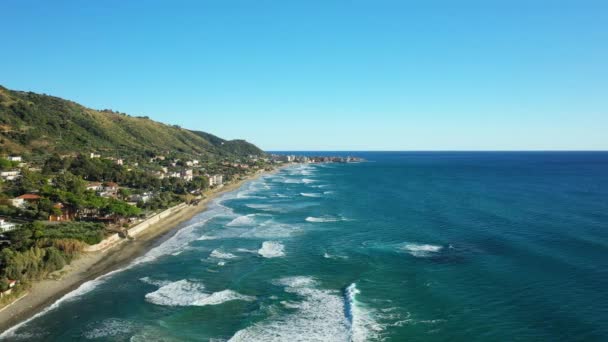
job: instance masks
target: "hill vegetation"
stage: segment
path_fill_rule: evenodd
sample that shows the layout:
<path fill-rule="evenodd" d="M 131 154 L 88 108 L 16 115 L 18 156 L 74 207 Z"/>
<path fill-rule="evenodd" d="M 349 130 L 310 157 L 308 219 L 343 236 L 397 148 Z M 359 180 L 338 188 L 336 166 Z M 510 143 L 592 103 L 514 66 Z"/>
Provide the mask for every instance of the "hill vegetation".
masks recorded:
<path fill-rule="evenodd" d="M 74 102 L 47 95 L 10 90 L 0 86 L 0 153 L 31 154 L 47 154 L 55 153 L 64 154 L 77 152 L 120 153 L 124 158 L 130 155 L 147 156 L 171 153 L 176 153 L 206 158 L 253 155 L 263 155 L 259 148 L 243 140 L 228 141 L 204 132 L 193 131 L 176 126 L 160 123 L 145 117 L 136 117 L 110 110 L 92 110 Z"/>

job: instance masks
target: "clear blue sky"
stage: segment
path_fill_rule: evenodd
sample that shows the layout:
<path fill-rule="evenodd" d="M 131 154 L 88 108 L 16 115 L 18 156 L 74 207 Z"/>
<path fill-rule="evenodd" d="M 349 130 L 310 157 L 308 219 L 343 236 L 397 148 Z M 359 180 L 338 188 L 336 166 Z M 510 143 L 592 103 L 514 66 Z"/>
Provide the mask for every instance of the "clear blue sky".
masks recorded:
<path fill-rule="evenodd" d="M 56 1 L 2 0 L 0 6 L 1 45 L 0 50 L 0 83 L 8 88 L 42 92 L 74 100 L 92 108 L 109 108 L 215 134 L 227 138 L 245 138 L 268 150 L 367 150 L 608 149 L 608 1 L 510 0 L 383 1 L 284 0 L 144 1 Z"/>

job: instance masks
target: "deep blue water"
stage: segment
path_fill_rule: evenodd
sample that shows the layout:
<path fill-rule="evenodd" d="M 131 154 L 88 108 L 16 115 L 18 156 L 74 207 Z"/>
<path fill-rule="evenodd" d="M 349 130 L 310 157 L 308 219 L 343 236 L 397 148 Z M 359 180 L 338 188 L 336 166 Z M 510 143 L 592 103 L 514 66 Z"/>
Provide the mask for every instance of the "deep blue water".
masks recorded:
<path fill-rule="evenodd" d="M 295 166 L 251 183 L 222 198 L 128 268 L 86 284 L 53 306 L 50 310 L 8 334 L 3 338 L 50 341 L 83 340 L 122 341 L 365 341 L 558 341 L 608 341 L 608 152 L 406 152 L 350 153 L 367 159 L 366 163 Z"/>

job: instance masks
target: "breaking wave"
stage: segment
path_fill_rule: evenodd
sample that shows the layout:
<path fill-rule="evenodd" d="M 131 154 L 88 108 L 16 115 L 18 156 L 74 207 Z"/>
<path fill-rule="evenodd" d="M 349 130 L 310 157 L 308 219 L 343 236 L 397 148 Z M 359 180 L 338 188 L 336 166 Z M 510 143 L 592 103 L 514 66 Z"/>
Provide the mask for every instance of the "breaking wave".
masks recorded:
<path fill-rule="evenodd" d="M 324 216 L 320 217 L 307 217 L 304 221 L 317 223 L 334 222 L 343 221 L 344 219 L 340 217 L 328 216 Z"/>
<path fill-rule="evenodd" d="M 364 341 L 375 340 L 380 338 L 379 334 L 383 329 L 381 325 L 376 322 L 373 312 L 365 307 L 357 301 L 357 297 L 360 293 L 360 290 L 356 287 L 356 283 L 353 283 L 347 287 L 345 291 L 346 312 L 350 325 L 351 341 L 355 342 Z"/>
<path fill-rule="evenodd" d="M 272 258 L 281 257 L 285 255 L 284 249 L 284 245 L 278 242 L 272 241 L 267 241 L 263 242 L 262 247 L 258 250 L 258 254 L 266 258 Z"/>
<path fill-rule="evenodd" d="M 217 249 L 215 249 L 210 253 L 209 257 L 211 258 L 220 259 L 232 259 L 237 258 L 237 256 L 231 253 L 223 252 Z"/>
<path fill-rule="evenodd" d="M 301 196 L 308 197 L 313 197 L 318 198 L 316 197 L 320 197 L 323 195 L 320 193 L 300 193 Z"/>
<path fill-rule="evenodd" d="M 304 299 L 299 302 L 293 301 L 285 302 L 284 305 L 296 312 L 269 319 L 255 324 L 237 332 L 229 341 L 235 342 L 240 341 L 310 341 L 345 342 L 350 341 L 349 324 L 344 314 L 344 302 L 337 291 L 316 289 L 317 282 L 313 278 L 299 276 L 280 279 L 274 283 L 285 287 L 286 292 L 295 294 Z"/>
<path fill-rule="evenodd" d="M 210 294 L 204 292 L 204 286 L 199 283 L 189 281 L 185 279 L 170 283 L 161 287 L 156 291 L 146 294 L 145 297 L 146 301 L 157 305 L 166 306 L 194 306 L 217 305 L 229 301 L 237 300 L 254 301 L 256 297 L 243 295 L 231 290 L 224 290 Z"/>
<path fill-rule="evenodd" d="M 422 244 L 410 243 L 406 243 L 400 248 L 406 251 L 413 256 L 422 258 L 431 256 L 435 253 L 441 251 L 443 247 L 438 245 Z"/>

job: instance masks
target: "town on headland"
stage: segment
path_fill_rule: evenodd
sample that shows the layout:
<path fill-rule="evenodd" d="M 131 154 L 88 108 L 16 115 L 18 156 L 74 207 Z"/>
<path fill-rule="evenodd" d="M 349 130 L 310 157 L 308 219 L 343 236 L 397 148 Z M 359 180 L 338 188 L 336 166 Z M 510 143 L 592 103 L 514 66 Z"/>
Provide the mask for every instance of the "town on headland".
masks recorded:
<path fill-rule="evenodd" d="M 361 162 L 361 158 L 336 156 L 311 156 L 280 154 L 269 154 L 242 140 L 227 141 L 207 133 L 187 130 L 180 127 L 161 124 L 144 117 L 134 117 L 112 111 L 95 111 L 65 100 L 45 95 L 12 91 L 0 88 L 0 310 L 36 288 L 31 286 L 40 280 L 61 278 L 65 267 L 84 254 L 104 252 L 119 243 L 131 241 L 152 225 L 161 223 L 189 207 L 197 206 L 228 187 L 291 163 L 342 163 Z"/>

